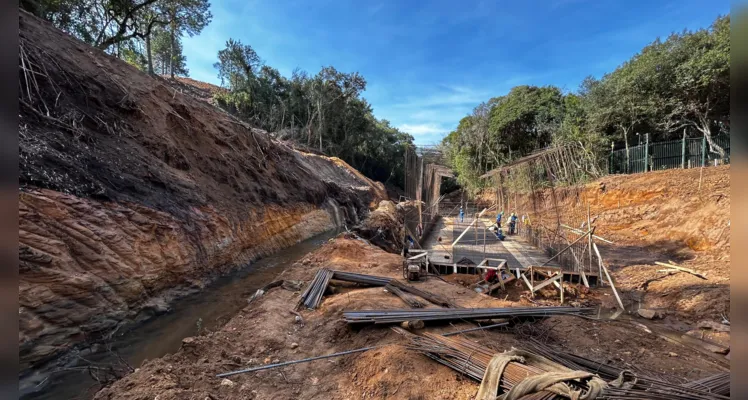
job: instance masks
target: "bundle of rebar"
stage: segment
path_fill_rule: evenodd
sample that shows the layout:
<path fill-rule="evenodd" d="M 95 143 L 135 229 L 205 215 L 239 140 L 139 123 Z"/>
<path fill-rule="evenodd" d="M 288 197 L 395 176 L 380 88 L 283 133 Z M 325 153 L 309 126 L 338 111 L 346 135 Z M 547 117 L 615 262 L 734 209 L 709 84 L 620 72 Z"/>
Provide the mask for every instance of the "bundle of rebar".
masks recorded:
<path fill-rule="evenodd" d="M 402 282 L 393 279 L 390 283 L 391 285 L 399 287 L 403 291 L 420 297 L 436 305 L 444 307 L 453 308 L 457 308 L 458 306 L 449 300 L 439 295 L 423 290 L 417 288 L 413 286 L 404 284 Z"/>
<path fill-rule="evenodd" d="M 593 311 L 589 308 L 561 307 L 518 307 L 514 308 L 484 308 L 430 309 L 423 309 L 419 310 L 405 309 L 375 310 L 344 311 L 343 315 L 347 323 L 352 324 L 360 323 L 391 324 L 412 320 L 433 321 L 474 320 L 482 320 L 519 317 L 544 317 L 561 314 L 578 314 Z"/>
<path fill-rule="evenodd" d="M 385 286 L 393 280 L 393 278 L 385 277 L 341 271 L 335 270 L 332 279 L 356 283 L 373 286 Z"/>
<path fill-rule="evenodd" d="M 298 309 L 302 304 L 311 309 L 316 309 L 319 305 L 331 279 L 333 275 L 333 271 L 326 268 L 321 268 L 317 273 L 300 297 L 296 307 Z"/>
<path fill-rule="evenodd" d="M 731 378 L 729 372 L 724 372 L 695 381 L 690 382 L 683 385 L 685 387 L 701 390 L 707 392 L 726 396 L 730 396 L 730 382 Z"/>
<path fill-rule="evenodd" d="M 414 308 L 422 308 L 426 306 L 426 304 L 420 301 L 414 296 L 408 293 L 403 292 L 399 287 L 392 284 L 397 281 L 393 281 L 384 287 L 385 290 L 394 295 L 398 297 L 411 307 Z"/>
<path fill-rule="evenodd" d="M 493 350 L 472 341 L 458 336 L 448 337 L 427 332 L 422 336 L 414 335 L 399 328 L 392 328 L 397 332 L 409 338 L 410 343 L 407 347 L 412 350 L 419 352 L 438 362 L 451 368 L 471 378 L 477 382 L 481 382 L 489 363 L 495 354 Z M 533 366 L 515 362 L 509 362 L 500 378 L 499 387 L 506 392 L 529 376 L 536 375 L 547 372 Z M 523 400 L 543 400 L 557 398 L 555 394 L 546 391 L 542 391 L 523 397 Z"/>
<path fill-rule="evenodd" d="M 675 384 L 648 376 L 640 375 L 635 376 L 635 383 L 629 387 L 623 387 L 619 388 L 611 386 L 606 388 L 599 399 L 619 400 L 638 399 L 685 400 L 689 399 L 702 400 L 718 400 L 727 399 L 729 394 L 729 373 L 717 375 L 683 385 Z M 570 369 L 587 371 L 597 374 L 608 381 L 616 379 L 626 370 L 619 367 L 594 361 L 581 356 L 555 349 L 530 337 L 525 346 L 534 353 L 541 355 Z"/>

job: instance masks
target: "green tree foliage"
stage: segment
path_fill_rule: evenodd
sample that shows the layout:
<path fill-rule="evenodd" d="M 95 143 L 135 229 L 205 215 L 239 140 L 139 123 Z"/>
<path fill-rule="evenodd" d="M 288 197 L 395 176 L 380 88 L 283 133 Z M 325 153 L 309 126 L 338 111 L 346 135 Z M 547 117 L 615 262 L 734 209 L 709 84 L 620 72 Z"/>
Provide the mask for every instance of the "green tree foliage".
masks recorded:
<path fill-rule="evenodd" d="M 166 30 L 169 35 L 169 74 L 186 73 L 184 56 L 181 52 L 181 37 L 186 34 L 191 36 L 200 32 L 212 19 L 208 0 L 22 0 L 20 4 L 21 8 L 52 22 L 55 26 L 100 49 L 121 57 L 127 57 L 129 63 L 142 57 L 132 55 L 133 50 L 140 52 L 146 60 L 148 72 L 153 72 L 152 51 L 152 41 L 155 35 Z"/>
<path fill-rule="evenodd" d="M 367 84 L 361 74 L 340 72 L 333 67 L 324 67 L 315 76 L 296 69 L 289 79 L 281 75 L 278 70 L 265 64 L 252 47 L 237 40 L 229 39 L 225 48 L 218 52 L 218 62 L 214 64 L 223 85 L 228 88 L 229 92 L 217 95 L 217 102 L 223 108 L 253 125 L 274 133 L 280 139 L 288 140 L 331 156 L 339 157 L 369 177 L 402 186 L 404 175 L 403 168 L 405 147 L 412 145 L 413 137 L 390 125 L 389 121 L 376 119 L 369 104 L 361 95 Z"/>
<path fill-rule="evenodd" d="M 442 147 L 461 184 L 470 188 L 480 187 L 480 176 L 492 168 L 553 144 L 577 143 L 593 154 L 604 157 L 611 144 L 629 149 L 637 134 L 649 133 L 652 140 L 665 140 L 685 135 L 706 136 L 711 152 L 724 155 L 724 151 L 711 138 L 718 133 L 729 133 L 730 17 L 718 17 L 708 29 L 673 34 L 664 40 L 657 39 L 613 71 L 598 79 L 591 77 L 585 79 L 576 93 L 563 93 L 556 87 L 519 86 L 511 89 L 509 93 L 481 105 L 460 121 L 456 129 L 443 139 Z"/>

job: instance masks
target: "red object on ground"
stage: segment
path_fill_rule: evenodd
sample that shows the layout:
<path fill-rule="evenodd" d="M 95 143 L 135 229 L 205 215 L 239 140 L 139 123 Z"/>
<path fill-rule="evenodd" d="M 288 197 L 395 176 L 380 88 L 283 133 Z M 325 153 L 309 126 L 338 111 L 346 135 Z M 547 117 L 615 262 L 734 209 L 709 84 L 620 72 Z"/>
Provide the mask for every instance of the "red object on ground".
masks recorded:
<path fill-rule="evenodd" d="M 486 273 L 484 279 L 488 282 L 490 282 L 498 278 L 495 270 L 491 269 L 488 269 Z"/>

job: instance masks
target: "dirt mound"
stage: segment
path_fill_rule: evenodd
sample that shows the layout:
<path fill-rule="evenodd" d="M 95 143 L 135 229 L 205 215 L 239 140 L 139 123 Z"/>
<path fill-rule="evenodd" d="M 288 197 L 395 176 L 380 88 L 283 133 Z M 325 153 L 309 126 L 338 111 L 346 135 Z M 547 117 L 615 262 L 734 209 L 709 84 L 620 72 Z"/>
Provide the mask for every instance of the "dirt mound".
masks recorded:
<path fill-rule="evenodd" d="M 302 153 L 271 139 L 267 133 L 250 127 L 201 100 L 176 90 L 164 78 L 148 76 L 126 63 L 78 41 L 41 20 L 21 11 L 19 16 L 20 52 L 19 65 L 20 93 L 19 153 L 20 157 L 19 240 L 20 281 L 19 285 L 20 353 L 21 371 L 38 366 L 83 342 L 104 338 L 124 329 L 125 324 L 165 311 L 169 299 L 202 288 L 213 276 L 342 224 L 355 224 L 386 195 L 383 186 L 362 176 L 341 160 Z M 180 79 L 180 84 L 195 85 L 191 81 Z"/>
<path fill-rule="evenodd" d="M 390 201 L 381 201 L 376 209 L 370 213 L 369 217 L 359 225 L 355 227 L 355 231 L 365 239 L 385 250 L 391 253 L 399 253 L 402 251 L 405 238 L 404 220 L 405 216 L 403 211 Z"/>

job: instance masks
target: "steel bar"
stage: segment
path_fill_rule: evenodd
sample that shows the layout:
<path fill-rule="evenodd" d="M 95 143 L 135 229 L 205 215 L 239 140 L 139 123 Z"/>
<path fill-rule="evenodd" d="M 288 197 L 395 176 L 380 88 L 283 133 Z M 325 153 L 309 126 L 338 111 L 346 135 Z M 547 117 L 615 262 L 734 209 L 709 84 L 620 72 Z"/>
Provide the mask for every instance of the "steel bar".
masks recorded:
<path fill-rule="evenodd" d="M 403 291 L 420 297 L 436 305 L 449 308 L 459 308 L 456 304 L 444 297 L 424 290 L 419 289 L 413 286 L 404 284 L 401 281 L 393 280 L 389 283 L 399 288 Z"/>
<path fill-rule="evenodd" d="M 426 304 L 420 301 L 414 296 L 408 293 L 403 292 L 399 287 L 390 283 L 384 287 L 385 290 L 394 295 L 398 297 L 411 307 L 414 308 L 422 308 L 426 306 Z M 396 282 L 395 280 L 391 282 Z"/>
<path fill-rule="evenodd" d="M 300 297 L 296 307 L 299 308 L 302 304 L 310 309 L 314 309 L 319 306 L 325 291 L 334 272 L 326 268 L 321 268 L 317 273 Z"/>
<path fill-rule="evenodd" d="M 375 349 L 382 346 L 372 346 L 374 347 L 369 347 L 352 350 L 321 356 L 313 357 L 305 359 L 267 365 L 229 372 L 225 373 L 217 374 L 216 377 L 225 377 L 245 373 L 276 368 L 284 366 L 308 362 L 323 359 L 337 357 Z"/>
<path fill-rule="evenodd" d="M 356 283 L 369 285 L 374 286 L 385 286 L 390 283 L 393 278 L 385 277 L 341 271 L 334 270 L 332 279 Z"/>
<path fill-rule="evenodd" d="M 509 324 L 508 322 L 501 322 L 503 323 L 499 323 L 480 327 L 467 329 L 448 333 L 444 334 L 441 335 L 443 336 L 451 336 L 459 334 L 482 330 L 489 329 L 502 326 L 505 326 Z"/>
<path fill-rule="evenodd" d="M 343 311 L 344 318 L 349 324 L 358 323 L 392 324 L 410 320 L 437 321 L 495 319 L 518 317 L 544 317 L 561 314 L 578 314 L 594 311 L 590 308 L 560 307 L 531 307 L 525 308 L 517 307 L 515 308 L 491 308 L 461 309 L 428 309 L 414 310 L 408 309 L 402 310 L 369 310 Z"/>
<path fill-rule="evenodd" d="M 720 373 L 695 381 L 689 382 L 683 385 L 685 387 L 692 388 L 700 390 L 725 396 L 730 396 L 730 389 L 731 377 L 729 371 L 724 373 Z"/>

